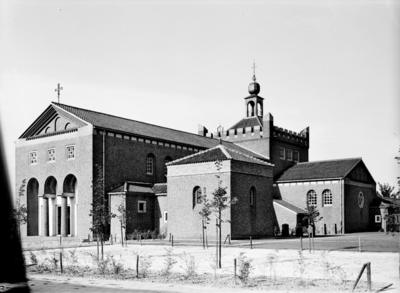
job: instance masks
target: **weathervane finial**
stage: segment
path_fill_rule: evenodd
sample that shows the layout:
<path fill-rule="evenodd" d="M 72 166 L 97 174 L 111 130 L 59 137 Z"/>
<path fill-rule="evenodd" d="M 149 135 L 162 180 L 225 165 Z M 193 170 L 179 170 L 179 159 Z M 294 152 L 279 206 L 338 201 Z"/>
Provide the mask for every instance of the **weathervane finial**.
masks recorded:
<path fill-rule="evenodd" d="M 255 62 L 253 59 L 253 68 L 252 66 L 253 72 L 253 78 L 252 78 L 255 83 L 256 80 L 255 72 L 256 66 L 255 67 Z"/>
<path fill-rule="evenodd" d="M 58 83 L 58 87 L 54 90 L 57 92 L 58 92 L 58 103 L 60 103 L 60 91 L 64 89 L 61 87 L 60 88 L 60 83 Z"/>

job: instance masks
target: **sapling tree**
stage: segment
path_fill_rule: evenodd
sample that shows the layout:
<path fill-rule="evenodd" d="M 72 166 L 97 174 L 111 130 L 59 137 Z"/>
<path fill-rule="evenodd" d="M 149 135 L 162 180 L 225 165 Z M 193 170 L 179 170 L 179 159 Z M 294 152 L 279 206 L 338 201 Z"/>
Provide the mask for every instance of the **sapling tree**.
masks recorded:
<path fill-rule="evenodd" d="M 202 207 L 199 213 L 201 217 L 202 223 L 203 246 L 204 249 L 205 247 L 205 241 L 204 234 L 207 233 L 207 226 L 209 223 L 211 214 L 212 214 L 211 206 L 211 202 L 210 201 L 207 197 L 205 190 L 204 191 L 203 195 L 202 193 L 201 201 Z"/>
<path fill-rule="evenodd" d="M 126 228 L 127 213 L 125 204 L 126 200 L 126 198 L 123 194 L 121 197 L 122 197 L 120 204 L 117 207 L 118 214 L 117 217 L 120 222 L 121 230 L 121 243 L 123 247 L 124 245 L 124 232 Z M 111 235 L 110 237 L 112 237 Z M 126 243 L 125 244 L 126 246 Z"/>
<path fill-rule="evenodd" d="M 21 197 L 24 196 L 25 193 L 26 179 L 24 179 L 18 191 L 18 195 L 16 199 L 15 204 L 12 209 L 12 216 L 13 218 L 11 222 L 12 224 L 12 229 L 16 230 L 20 238 L 20 226 L 27 223 L 27 209 L 25 205 L 20 202 Z"/>
<path fill-rule="evenodd" d="M 111 213 L 108 208 L 106 204 L 104 186 L 103 170 L 101 166 L 96 164 L 95 167 L 96 175 L 94 179 L 93 186 L 93 199 L 92 208 L 89 213 L 92 218 L 92 225 L 90 229 L 96 235 L 97 239 L 97 245 L 99 244 L 99 237 L 100 239 L 102 261 L 104 258 L 104 252 L 103 248 L 104 234 L 106 228 L 108 224 L 110 224 L 112 218 L 115 217 L 115 214 Z M 97 257 L 99 260 L 99 247 L 97 246 Z"/>
<path fill-rule="evenodd" d="M 309 225 L 312 227 L 313 231 L 313 237 L 315 233 L 315 223 L 323 219 L 322 215 L 321 217 L 319 212 L 316 206 L 312 205 L 308 205 L 306 208 L 306 213 L 308 217 L 309 221 Z"/>
<path fill-rule="evenodd" d="M 219 174 L 216 175 L 218 182 L 218 186 L 213 193 L 213 197 L 210 201 L 210 209 L 217 219 L 217 223 L 216 224 L 218 232 L 219 232 L 217 237 L 219 241 L 218 246 L 218 267 L 221 268 L 221 250 L 222 245 L 221 241 L 222 235 L 222 222 L 229 222 L 229 220 L 223 220 L 223 212 L 228 209 L 237 202 L 237 197 L 232 198 L 228 195 L 227 191 L 227 187 L 222 186 L 223 183 Z M 222 168 L 223 162 L 218 159 L 215 163 L 218 173 Z"/>

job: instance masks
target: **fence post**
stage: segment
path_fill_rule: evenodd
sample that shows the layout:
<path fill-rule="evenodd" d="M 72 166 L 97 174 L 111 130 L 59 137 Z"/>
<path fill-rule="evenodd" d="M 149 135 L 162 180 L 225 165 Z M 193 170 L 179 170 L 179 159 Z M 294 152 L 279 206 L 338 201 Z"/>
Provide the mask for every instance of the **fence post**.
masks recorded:
<path fill-rule="evenodd" d="M 136 268 L 136 277 L 140 276 L 139 275 L 139 255 L 137 255 Z"/>
<path fill-rule="evenodd" d="M 173 234 L 172 236 L 171 234 L 171 242 L 172 248 L 174 245 Z"/>
<path fill-rule="evenodd" d="M 301 251 L 303 251 L 303 244 L 302 237 L 300 237 Z"/>
<path fill-rule="evenodd" d="M 336 232 L 339 231 L 337 229 L 337 225 L 335 222 L 334 229 L 335 235 L 339 233 Z"/>
<path fill-rule="evenodd" d="M 171 242 L 171 233 L 169 233 L 169 242 Z"/>
<path fill-rule="evenodd" d="M 356 280 L 354 286 L 353 284 L 352 292 L 353 292 L 357 285 L 364 271 L 367 266 L 367 263 L 365 263 L 362 268 Z"/>
<path fill-rule="evenodd" d="M 61 274 L 63 274 L 63 268 L 62 257 L 62 253 L 60 250 L 60 266 Z"/>
<path fill-rule="evenodd" d="M 327 228 L 325 222 L 324 225 L 324 235 L 327 235 Z"/>
<path fill-rule="evenodd" d="M 250 244 L 252 250 L 252 236 L 250 236 Z"/>
<path fill-rule="evenodd" d="M 231 243 L 231 235 L 229 233 L 229 241 L 228 239 L 229 242 L 229 246 Z"/>
<path fill-rule="evenodd" d="M 367 282 L 368 290 L 370 293 L 371 289 L 371 264 L 369 261 L 367 264 Z"/>
<path fill-rule="evenodd" d="M 62 246 L 62 235 L 60 235 L 60 246 Z"/>
<path fill-rule="evenodd" d="M 235 257 L 234 260 L 234 283 L 236 286 L 236 275 L 237 265 L 237 261 Z"/>

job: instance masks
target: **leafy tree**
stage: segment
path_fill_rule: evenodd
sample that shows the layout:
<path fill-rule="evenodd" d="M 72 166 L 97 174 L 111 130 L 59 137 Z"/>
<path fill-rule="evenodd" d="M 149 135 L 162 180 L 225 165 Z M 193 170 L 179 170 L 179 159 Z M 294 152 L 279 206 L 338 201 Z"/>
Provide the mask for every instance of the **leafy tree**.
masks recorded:
<path fill-rule="evenodd" d="M 392 198 L 395 197 L 395 193 L 394 195 L 393 191 L 395 187 L 393 186 L 392 188 L 388 183 L 384 183 L 382 184 L 378 182 L 379 187 L 379 191 L 377 191 L 377 195 L 381 196 L 382 197 Z"/>
<path fill-rule="evenodd" d="M 220 180 L 220 176 L 216 175 L 218 182 L 218 188 L 212 193 L 213 197 L 210 202 L 210 210 L 215 216 L 218 220 L 216 225 L 218 229 L 219 235 L 217 238 L 219 239 L 219 252 L 217 257 L 218 259 L 218 265 L 221 269 L 221 242 L 222 232 L 221 230 L 222 226 L 222 222 L 228 222 L 228 220 L 223 220 L 222 215 L 223 211 L 229 208 L 237 202 L 237 198 L 231 198 L 227 193 L 227 187 L 222 187 L 222 180 Z M 215 163 L 218 172 L 222 169 L 223 162 L 218 159 Z"/>
<path fill-rule="evenodd" d="M 309 226 L 310 224 L 313 230 L 313 235 L 315 235 L 315 223 L 323 219 L 324 218 L 320 216 L 320 212 L 318 210 L 316 206 L 312 205 L 308 205 L 306 208 L 306 213 L 308 217 L 309 221 Z"/>
<path fill-rule="evenodd" d="M 18 196 L 16 200 L 15 204 L 12 209 L 12 215 L 13 219 L 12 224 L 12 229 L 18 230 L 17 231 L 17 232 L 20 237 L 20 226 L 27 223 L 27 209 L 25 205 L 23 203 L 21 206 L 20 200 L 22 196 L 24 196 L 25 193 L 26 179 L 24 179 L 18 191 Z"/>
<path fill-rule="evenodd" d="M 205 248 L 205 243 L 204 234 L 207 233 L 207 225 L 209 224 L 210 218 L 211 213 L 212 215 L 211 207 L 211 203 L 209 199 L 208 199 L 205 190 L 203 195 L 202 193 L 201 201 L 202 207 L 199 213 L 201 215 L 202 223 L 203 244 L 203 248 Z"/>
<path fill-rule="evenodd" d="M 99 239 L 100 237 L 102 261 L 104 258 L 104 252 L 103 248 L 104 244 L 104 233 L 106 228 L 109 223 L 110 225 L 111 219 L 116 216 L 109 211 L 106 204 L 105 195 L 103 174 L 103 170 L 101 166 L 96 164 L 95 167 L 96 175 L 94 179 L 93 186 L 93 199 L 92 208 L 89 214 L 92 218 L 92 227 L 89 229 L 96 234 L 97 240 L 97 245 L 99 245 Z M 97 249 L 97 257 L 99 260 L 99 246 Z"/>

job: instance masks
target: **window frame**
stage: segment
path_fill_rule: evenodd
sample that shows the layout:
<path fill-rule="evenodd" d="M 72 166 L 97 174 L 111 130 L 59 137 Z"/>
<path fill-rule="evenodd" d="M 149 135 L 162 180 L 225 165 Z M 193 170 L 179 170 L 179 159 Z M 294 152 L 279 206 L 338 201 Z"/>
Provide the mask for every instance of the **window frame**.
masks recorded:
<path fill-rule="evenodd" d="M 28 156 L 29 164 L 30 165 L 37 165 L 38 161 L 38 152 L 36 151 L 30 151 Z M 32 158 L 32 154 L 35 154 L 35 160 L 33 163 Z"/>
<path fill-rule="evenodd" d="M 195 186 L 193 189 L 193 209 L 198 205 L 202 203 L 202 190 L 200 186 Z"/>
<path fill-rule="evenodd" d="M 279 159 L 280 158 L 282 160 L 286 160 L 286 149 L 284 147 L 280 147 Z"/>
<path fill-rule="evenodd" d="M 293 150 L 291 149 L 287 149 L 287 152 L 286 157 L 288 161 L 293 161 Z"/>
<path fill-rule="evenodd" d="M 382 216 L 380 215 L 375 215 L 374 219 L 375 217 L 375 223 L 381 223 L 382 221 Z"/>
<path fill-rule="evenodd" d="M 333 204 L 333 198 L 332 193 L 330 189 L 325 189 L 322 193 L 322 198 L 323 206 L 332 206 Z M 330 192 L 329 193 L 329 194 L 326 193 Z"/>
<path fill-rule="evenodd" d="M 254 205 L 255 201 L 256 191 L 254 186 L 253 185 L 250 189 L 250 206 L 254 206 L 255 204 Z"/>
<path fill-rule="evenodd" d="M 138 213 L 145 213 L 147 212 L 146 208 L 147 202 L 143 200 L 138 200 Z M 141 211 L 140 207 L 140 204 L 143 204 L 143 208 Z"/>
<path fill-rule="evenodd" d="M 164 211 L 163 215 L 163 219 L 164 223 L 167 223 L 168 221 L 168 211 Z"/>
<path fill-rule="evenodd" d="M 75 145 L 67 145 L 66 148 L 66 161 L 75 160 L 76 157 L 75 152 Z M 69 153 L 68 149 L 72 147 L 73 149 L 73 157 L 71 158 L 69 157 Z"/>
<path fill-rule="evenodd" d="M 299 162 L 300 160 L 300 155 L 299 151 L 295 150 L 293 150 L 293 161 L 295 162 Z M 297 160 L 296 158 L 295 154 L 296 156 L 297 154 Z"/>
<path fill-rule="evenodd" d="M 47 151 L 47 163 L 55 163 L 56 161 L 56 149 L 55 147 L 53 148 L 48 148 Z M 53 150 L 53 154 L 54 155 L 50 156 L 50 151 Z M 51 159 L 52 158 L 54 159 Z"/>
<path fill-rule="evenodd" d="M 146 175 L 151 176 L 153 176 L 155 172 L 155 158 L 153 154 L 149 154 L 148 156 L 147 154 L 146 161 Z M 151 159 L 151 172 L 149 172 L 150 168 L 149 169 L 150 163 L 149 159 L 150 161 Z"/>
<path fill-rule="evenodd" d="M 312 189 L 308 191 L 306 197 L 307 195 L 307 206 L 312 206 L 316 207 L 317 205 L 317 192 L 316 194 L 315 190 Z M 312 199 L 311 197 L 312 195 Z M 314 202 L 316 203 L 313 203 Z"/>

